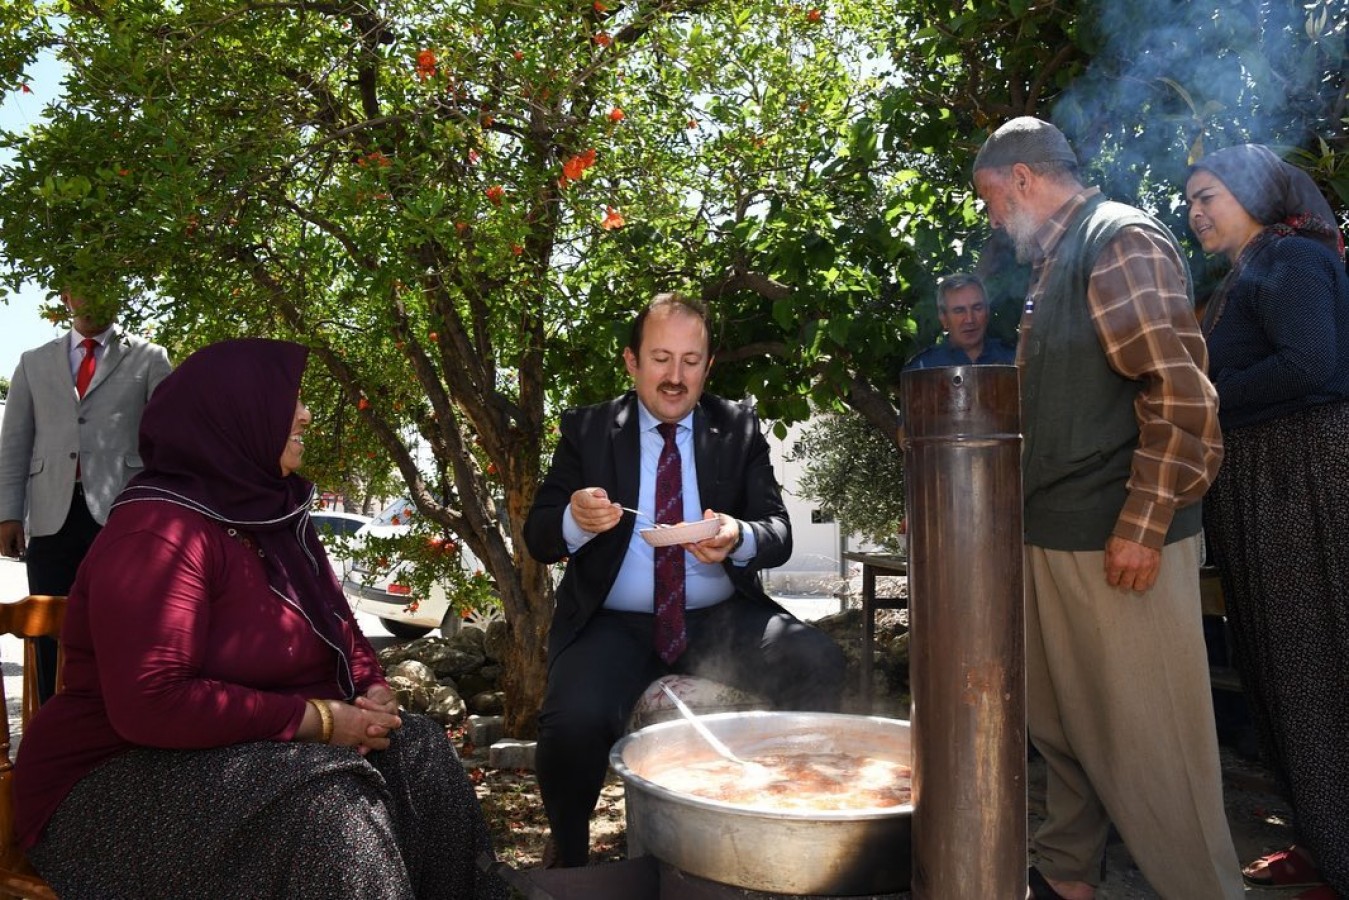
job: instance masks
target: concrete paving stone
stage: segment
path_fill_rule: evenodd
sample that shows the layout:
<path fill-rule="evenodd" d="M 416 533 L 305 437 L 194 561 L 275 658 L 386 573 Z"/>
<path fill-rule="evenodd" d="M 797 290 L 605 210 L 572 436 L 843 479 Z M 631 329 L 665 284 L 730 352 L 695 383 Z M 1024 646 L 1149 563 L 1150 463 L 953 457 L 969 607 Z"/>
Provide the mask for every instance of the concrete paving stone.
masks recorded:
<path fill-rule="evenodd" d="M 505 739 L 497 741 L 491 745 L 489 753 L 489 765 L 494 768 L 505 769 L 522 769 L 533 771 L 536 745 L 535 741 L 528 741 Z"/>
<path fill-rule="evenodd" d="M 474 745 L 479 747 L 492 745 L 504 737 L 504 717 L 497 715 L 490 716 L 484 715 L 469 715 L 468 720 L 469 738 Z"/>

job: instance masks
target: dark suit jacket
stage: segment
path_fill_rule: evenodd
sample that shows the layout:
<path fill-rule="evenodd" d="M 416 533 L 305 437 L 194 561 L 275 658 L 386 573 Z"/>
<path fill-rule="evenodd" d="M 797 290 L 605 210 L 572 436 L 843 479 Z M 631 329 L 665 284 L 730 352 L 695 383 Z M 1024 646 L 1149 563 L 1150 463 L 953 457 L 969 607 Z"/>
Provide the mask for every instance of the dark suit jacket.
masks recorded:
<path fill-rule="evenodd" d="M 792 546 L 790 523 L 772 467 L 769 448 L 752 408 L 704 393 L 694 411 L 693 432 L 699 494 L 702 508 L 733 515 L 753 531 L 757 544 L 756 556 L 745 566 L 734 565 L 729 558 L 723 564 L 739 594 L 755 602 L 772 603 L 763 590 L 758 570 L 783 564 L 790 557 Z M 555 563 L 570 555 L 562 533 L 562 516 L 576 490 L 587 487 L 603 487 L 611 500 L 635 509 L 639 492 L 640 464 L 638 400 L 634 391 L 612 401 L 563 413 L 560 439 L 549 472 L 539 490 L 523 531 L 530 554 L 543 563 Z M 591 539 L 569 560 L 556 593 L 556 603 L 549 641 L 549 659 L 566 646 L 602 605 L 621 567 L 636 521 L 627 514 L 616 527 Z"/>

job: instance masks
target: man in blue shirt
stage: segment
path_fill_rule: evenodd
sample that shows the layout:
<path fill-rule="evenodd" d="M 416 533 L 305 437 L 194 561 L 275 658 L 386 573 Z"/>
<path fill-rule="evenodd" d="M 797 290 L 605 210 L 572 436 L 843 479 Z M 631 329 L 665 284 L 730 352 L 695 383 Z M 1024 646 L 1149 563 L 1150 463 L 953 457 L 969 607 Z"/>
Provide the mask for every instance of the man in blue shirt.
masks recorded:
<path fill-rule="evenodd" d="M 905 369 L 934 367 L 1015 363 L 1015 348 L 996 338 L 987 336 L 989 313 L 985 288 L 980 278 L 975 274 L 957 273 L 939 280 L 937 302 L 938 314 L 945 336 L 940 342 L 916 355 L 905 365 Z"/>
<path fill-rule="evenodd" d="M 589 858 L 589 822 L 607 771 L 609 750 L 619 737 L 640 694 L 655 678 L 670 673 L 701 675 L 758 694 L 780 709 L 837 711 L 846 667 L 843 654 L 826 634 L 797 620 L 764 593 L 760 570 L 784 564 L 791 552 L 791 528 L 765 440 L 752 407 L 717 397 L 702 390 L 713 360 L 706 310 L 698 300 L 663 293 L 635 318 L 623 357 L 634 389 L 614 400 L 563 413 L 558 447 L 523 528 L 526 543 L 533 557 L 549 565 L 567 559 L 549 634 L 547 687 L 539 717 L 536 774 L 552 831 L 552 853 L 545 852 L 545 865 L 582 866 Z M 715 534 L 665 555 L 640 536 L 653 522 L 718 519 Z M 681 484 L 677 495 L 667 493 L 675 479 Z M 682 626 L 666 617 L 676 610 Z"/>

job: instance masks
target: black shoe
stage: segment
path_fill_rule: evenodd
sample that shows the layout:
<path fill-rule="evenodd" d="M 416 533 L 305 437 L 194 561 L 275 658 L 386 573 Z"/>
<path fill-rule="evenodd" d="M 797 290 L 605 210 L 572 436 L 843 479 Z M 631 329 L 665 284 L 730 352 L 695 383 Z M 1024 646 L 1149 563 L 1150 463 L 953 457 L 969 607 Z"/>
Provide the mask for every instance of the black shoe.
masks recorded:
<path fill-rule="evenodd" d="M 556 840 L 549 836 L 542 853 L 541 867 L 546 869 L 559 868 L 560 854 Z"/>

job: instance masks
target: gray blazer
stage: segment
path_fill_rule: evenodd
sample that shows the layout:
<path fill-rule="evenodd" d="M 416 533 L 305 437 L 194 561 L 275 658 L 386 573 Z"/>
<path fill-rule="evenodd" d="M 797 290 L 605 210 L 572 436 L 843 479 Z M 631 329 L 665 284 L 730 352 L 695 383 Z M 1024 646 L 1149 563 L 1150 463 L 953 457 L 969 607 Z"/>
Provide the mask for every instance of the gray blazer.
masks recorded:
<path fill-rule="evenodd" d="M 172 371 L 165 349 L 114 326 L 89 387 L 81 400 L 76 393 L 69 360 L 69 334 L 24 353 L 11 381 L 0 439 L 0 521 L 22 520 L 27 512 L 29 537 L 52 535 L 60 530 L 68 513 L 74 489 L 78 456 L 86 503 L 95 520 L 104 524 L 115 496 L 142 466 L 138 448 L 138 432 L 141 414 L 154 388 Z"/>

